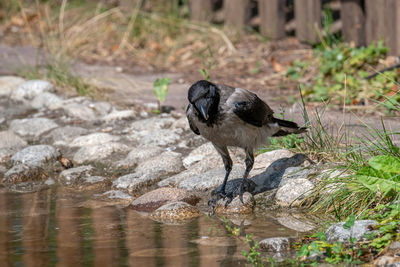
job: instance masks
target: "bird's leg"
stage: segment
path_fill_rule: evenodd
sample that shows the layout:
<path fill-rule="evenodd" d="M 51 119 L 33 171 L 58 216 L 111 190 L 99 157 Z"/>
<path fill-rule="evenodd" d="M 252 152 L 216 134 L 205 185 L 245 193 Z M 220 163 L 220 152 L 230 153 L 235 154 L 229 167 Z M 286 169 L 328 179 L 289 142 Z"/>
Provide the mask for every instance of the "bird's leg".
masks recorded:
<path fill-rule="evenodd" d="M 245 171 L 243 175 L 242 181 L 239 187 L 239 197 L 241 202 L 243 203 L 243 192 L 245 180 L 246 180 L 250 172 L 253 167 L 254 161 L 254 157 L 253 150 L 251 149 L 246 148 L 245 151 L 246 153 L 246 157 L 245 161 L 246 167 Z"/>
<path fill-rule="evenodd" d="M 227 147 L 220 147 L 213 144 L 216 149 L 221 156 L 223 161 L 226 173 L 222 184 L 219 190 L 218 190 L 214 193 L 218 194 L 224 198 L 226 197 L 225 187 L 226 187 L 227 180 L 232 169 L 232 164 L 233 164 L 228 151 Z"/>

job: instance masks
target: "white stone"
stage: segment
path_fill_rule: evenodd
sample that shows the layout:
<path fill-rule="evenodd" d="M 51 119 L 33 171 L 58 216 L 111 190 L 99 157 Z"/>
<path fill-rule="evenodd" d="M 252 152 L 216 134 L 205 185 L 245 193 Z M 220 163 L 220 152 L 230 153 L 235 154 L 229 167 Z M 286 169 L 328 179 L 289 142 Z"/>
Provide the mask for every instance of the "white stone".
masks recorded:
<path fill-rule="evenodd" d="M 311 193 L 311 190 L 315 187 L 309 180 L 302 178 L 297 179 L 292 179 L 286 182 L 283 186 L 279 188 L 275 196 L 276 203 L 281 206 L 285 207 L 292 206 L 297 206 L 301 204 L 301 200 L 306 196 Z"/>
<path fill-rule="evenodd" d="M 21 84 L 25 82 L 25 79 L 15 76 L 0 76 L 0 96 L 9 96 L 14 89 Z"/>
<path fill-rule="evenodd" d="M 114 136 L 107 133 L 94 133 L 87 135 L 78 137 L 73 140 L 68 146 L 77 147 L 92 146 L 97 145 L 106 144 L 105 143 L 118 141 L 120 139 L 118 136 Z"/>
<path fill-rule="evenodd" d="M 19 119 L 11 121 L 10 125 L 10 129 L 15 133 L 21 136 L 32 136 L 37 137 L 46 132 L 59 126 L 56 123 L 49 119 L 45 118 L 28 118 L 26 119 Z"/>
<path fill-rule="evenodd" d="M 47 92 L 54 92 L 55 90 L 54 86 L 50 83 L 46 81 L 40 80 L 30 80 L 21 84 L 11 92 L 10 98 L 13 100 L 17 101 L 21 101 L 25 102 L 31 100 L 35 97 L 42 93 Z"/>

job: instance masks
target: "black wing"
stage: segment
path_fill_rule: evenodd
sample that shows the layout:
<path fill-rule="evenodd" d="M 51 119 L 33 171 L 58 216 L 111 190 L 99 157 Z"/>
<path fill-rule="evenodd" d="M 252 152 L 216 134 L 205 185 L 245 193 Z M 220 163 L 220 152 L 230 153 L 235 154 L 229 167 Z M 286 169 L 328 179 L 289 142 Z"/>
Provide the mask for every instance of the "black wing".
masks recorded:
<path fill-rule="evenodd" d="M 192 116 L 196 116 L 192 113 L 192 106 L 193 105 L 189 104 L 186 110 L 186 114 L 189 124 L 190 128 L 195 134 L 200 135 L 200 132 L 193 122 Z"/>
<path fill-rule="evenodd" d="M 244 101 L 238 101 L 234 103 L 233 111 L 239 118 L 248 123 L 258 127 L 261 127 L 270 121 L 272 117 L 273 112 L 266 103 L 261 100 L 257 95 L 251 93 L 253 95 L 249 98 L 247 97 L 248 100 Z M 246 94 L 250 93 L 247 90 Z"/>

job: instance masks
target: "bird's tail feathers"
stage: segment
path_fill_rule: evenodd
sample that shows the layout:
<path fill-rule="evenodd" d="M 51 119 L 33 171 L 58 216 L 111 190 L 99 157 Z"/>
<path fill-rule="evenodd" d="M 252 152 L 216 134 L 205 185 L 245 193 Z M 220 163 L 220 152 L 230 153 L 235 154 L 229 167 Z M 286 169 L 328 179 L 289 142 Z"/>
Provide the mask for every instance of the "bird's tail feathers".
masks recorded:
<path fill-rule="evenodd" d="M 274 123 L 277 123 L 280 127 L 280 129 L 272 136 L 283 136 L 288 135 L 293 133 L 297 134 L 306 132 L 308 128 L 304 127 L 299 127 L 296 123 L 289 121 L 284 120 L 275 118 L 273 117 L 272 119 Z"/>

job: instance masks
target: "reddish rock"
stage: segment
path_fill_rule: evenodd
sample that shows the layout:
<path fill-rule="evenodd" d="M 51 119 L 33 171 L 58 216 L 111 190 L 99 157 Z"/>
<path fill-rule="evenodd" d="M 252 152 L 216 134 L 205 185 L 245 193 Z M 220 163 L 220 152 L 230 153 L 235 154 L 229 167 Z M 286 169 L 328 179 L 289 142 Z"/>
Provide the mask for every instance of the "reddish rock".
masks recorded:
<path fill-rule="evenodd" d="M 180 201 L 185 202 L 191 205 L 196 205 L 200 199 L 198 196 L 191 192 L 184 189 L 174 188 L 161 188 L 154 190 L 147 193 L 134 200 L 130 206 L 133 210 L 151 212 L 168 203 Z"/>

